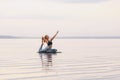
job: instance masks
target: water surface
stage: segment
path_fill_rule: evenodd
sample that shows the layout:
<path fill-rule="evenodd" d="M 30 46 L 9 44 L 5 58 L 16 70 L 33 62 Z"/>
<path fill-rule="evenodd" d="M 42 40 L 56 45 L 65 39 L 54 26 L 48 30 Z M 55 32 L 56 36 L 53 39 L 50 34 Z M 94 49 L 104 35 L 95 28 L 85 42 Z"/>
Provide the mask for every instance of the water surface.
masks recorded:
<path fill-rule="evenodd" d="M 54 42 L 54 48 L 56 48 L 60 51 L 62 51 L 62 53 L 52 54 L 41 54 L 37 53 L 41 43 L 39 39 L 0 39 L 0 80 L 120 80 L 120 39 L 56 39 Z"/>

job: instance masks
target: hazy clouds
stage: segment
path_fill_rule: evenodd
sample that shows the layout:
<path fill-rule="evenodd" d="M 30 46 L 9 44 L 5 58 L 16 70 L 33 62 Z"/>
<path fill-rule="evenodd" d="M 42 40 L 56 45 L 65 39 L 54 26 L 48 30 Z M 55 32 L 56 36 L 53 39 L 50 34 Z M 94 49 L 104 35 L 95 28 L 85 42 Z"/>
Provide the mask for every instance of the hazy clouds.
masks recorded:
<path fill-rule="evenodd" d="M 119 6 L 120 1 L 118 0 L 73 0 L 69 0 L 67 3 L 67 0 L 1 0 L 0 3 L 0 34 L 2 35 L 6 34 L 7 35 L 29 36 L 40 36 L 43 34 L 51 34 L 58 30 L 60 31 L 59 37 L 60 36 L 119 36 L 120 34 L 120 4 Z"/>
<path fill-rule="evenodd" d="M 71 3 L 94 3 L 106 1 L 108 0 L 52 0 L 55 1 L 59 1 Z"/>

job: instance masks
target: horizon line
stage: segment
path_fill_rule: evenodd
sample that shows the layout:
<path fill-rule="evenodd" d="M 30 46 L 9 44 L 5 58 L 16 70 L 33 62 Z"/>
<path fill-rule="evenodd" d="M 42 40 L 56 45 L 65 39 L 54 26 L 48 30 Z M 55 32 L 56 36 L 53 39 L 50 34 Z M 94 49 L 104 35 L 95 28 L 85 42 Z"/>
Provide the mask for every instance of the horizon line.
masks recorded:
<path fill-rule="evenodd" d="M 59 36 L 57 37 L 55 38 L 57 39 L 120 39 L 120 36 Z M 40 39 L 42 37 L 33 37 L 31 36 L 32 37 L 26 36 L 11 36 L 5 35 L 7 36 L 1 35 L 0 34 L 0 39 Z"/>

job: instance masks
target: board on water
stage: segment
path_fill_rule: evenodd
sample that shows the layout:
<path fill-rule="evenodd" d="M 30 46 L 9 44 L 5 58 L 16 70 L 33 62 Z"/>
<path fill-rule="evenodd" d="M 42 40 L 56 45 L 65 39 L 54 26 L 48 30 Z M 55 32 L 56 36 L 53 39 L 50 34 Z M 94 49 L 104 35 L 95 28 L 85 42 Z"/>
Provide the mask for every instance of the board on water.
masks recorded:
<path fill-rule="evenodd" d="M 59 51 L 56 52 L 37 52 L 40 53 L 54 53 L 52 54 L 59 53 L 63 53 Z"/>

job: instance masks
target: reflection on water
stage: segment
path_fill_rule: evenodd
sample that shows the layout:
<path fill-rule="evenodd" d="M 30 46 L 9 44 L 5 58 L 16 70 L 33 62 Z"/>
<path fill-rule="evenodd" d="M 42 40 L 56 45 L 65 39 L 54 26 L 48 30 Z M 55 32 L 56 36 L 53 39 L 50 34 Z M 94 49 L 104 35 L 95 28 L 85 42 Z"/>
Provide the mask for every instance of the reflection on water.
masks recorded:
<path fill-rule="evenodd" d="M 61 53 L 57 53 L 57 57 L 56 54 L 54 54 L 48 53 L 50 54 L 40 54 L 36 53 L 37 50 L 39 46 L 39 40 L 35 39 L 17 39 L 13 40 L 0 40 L 0 80 L 120 80 L 120 40 L 118 39 L 96 39 L 98 40 L 92 39 L 66 39 L 59 39 L 56 41 L 55 48 L 59 48 L 57 49 L 63 52 Z M 74 41 L 74 44 L 70 44 L 73 43 Z M 24 47 L 23 45 L 24 43 Z"/>
<path fill-rule="evenodd" d="M 44 70 L 48 70 L 52 68 L 49 68 L 53 66 L 53 60 L 52 62 L 53 58 L 52 60 L 54 54 L 55 55 L 57 54 L 55 53 L 39 53 L 41 61 L 42 66 Z"/>

